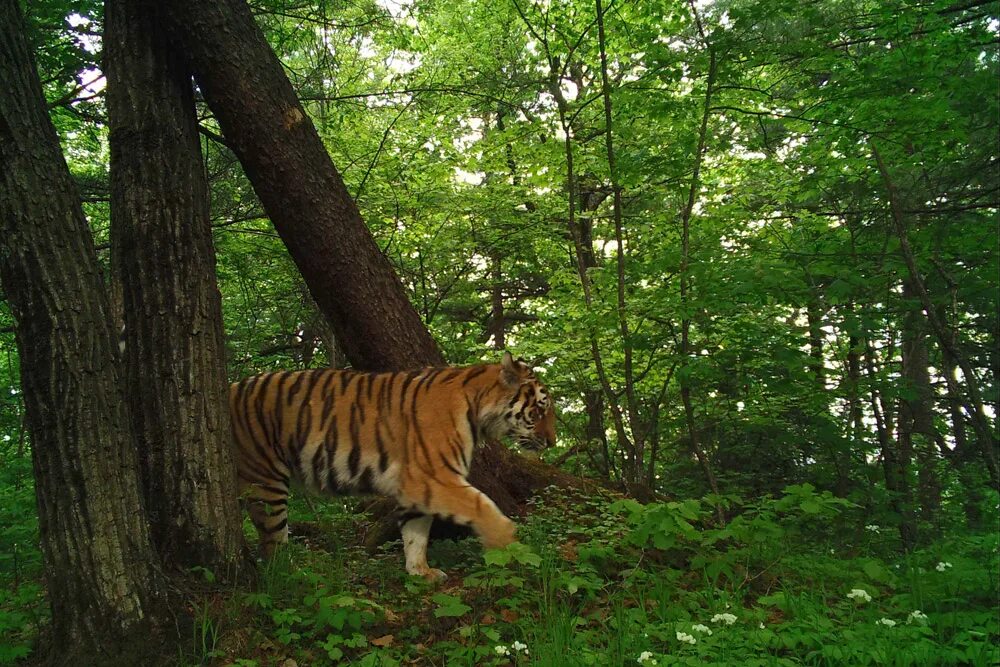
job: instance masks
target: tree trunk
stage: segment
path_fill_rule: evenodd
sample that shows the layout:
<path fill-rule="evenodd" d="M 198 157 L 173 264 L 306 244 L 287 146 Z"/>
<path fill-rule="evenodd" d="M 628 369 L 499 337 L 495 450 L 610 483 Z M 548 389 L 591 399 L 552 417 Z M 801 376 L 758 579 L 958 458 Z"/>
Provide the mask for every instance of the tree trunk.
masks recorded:
<path fill-rule="evenodd" d="M 197 79 L 200 88 L 275 227 L 304 278 L 319 308 L 328 318 L 347 357 L 356 368 L 378 371 L 444 364 L 444 358 L 405 293 L 399 279 L 366 228 L 358 210 L 284 72 L 247 6 L 242 0 L 172 0 L 158 5 Z"/>
<path fill-rule="evenodd" d="M 506 349 L 506 330 L 501 253 L 495 249 L 491 249 L 489 254 L 491 282 L 490 290 L 491 298 L 491 311 L 486 332 L 492 339 L 492 347 L 496 350 L 501 351 Z"/>
<path fill-rule="evenodd" d="M 847 322 L 849 330 L 846 372 L 846 381 L 848 408 L 847 413 L 847 425 L 850 436 L 848 448 L 846 454 L 849 458 L 852 453 L 862 451 L 865 447 L 863 442 L 865 433 L 864 416 L 860 392 L 861 380 L 861 353 L 859 337 L 853 328 L 857 326 L 857 321 L 854 316 L 854 303 L 849 301 L 846 306 L 849 317 Z M 850 492 L 852 485 L 849 473 L 845 469 L 850 461 L 840 462 L 838 457 L 838 485 L 835 491 L 837 496 L 846 497 Z"/>
<path fill-rule="evenodd" d="M 138 471 L 116 364 L 116 340 L 108 297 L 77 191 L 60 151 L 57 135 L 50 122 L 16 0 L 0 0 L 0 78 L 5 83 L 0 92 L 0 276 L 15 319 L 27 420 L 31 437 L 42 550 L 55 641 L 53 658 L 64 664 L 142 663 L 117 655 L 122 644 L 144 632 L 153 620 L 153 604 L 163 594 L 142 509 Z"/>
<path fill-rule="evenodd" d="M 909 481 L 910 451 L 903 447 L 905 441 L 900 437 L 898 450 L 891 437 L 891 415 L 877 390 L 878 382 L 874 357 L 875 352 L 870 342 L 866 342 L 865 363 L 871 387 L 871 407 L 875 418 L 886 488 L 888 493 L 890 506 L 897 516 L 898 528 L 904 549 L 908 551 L 912 550 L 916 542 L 916 530 Z M 903 430 L 901 422 L 900 429 L 901 434 Z"/>
<path fill-rule="evenodd" d="M 166 565 L 184 569 L 197 565 L 209 567 L 224 579 L 233 579 L 246 557 L 232 455 L 220 293 L 216 285 L 215 259 L 208 205 L 208 188 L 200 152 L 191 77 L 180 57 L 172 52 L 154 21 L 151 3 L 144 0 L 107 0 L 105 15 L 105 69 L 108 80 L 108 108 L 110 132 L 113 262 L 122 284 L 125 328 L 125 378 L 153 544 Z"/>
<path fill-rule="evenodd" d="M 594 216 L 600 206 L 608 197 L 607 191 L 600 188 L 599 183 L 594 179 L 585 175 L 577 179 L 579 210 L 575 220 L 580 246 L 580 257 L 579 262 L 585 273 L 598 266 L 597 256 L 593 247 L 593 232 Z M 603 391 L 600 387 L 588 386 L 583 392 L 583 399 L 587 420 L 584 435 L 588 449 L 593 446 L 599 447 L 602 475 L 609 481 L 616 475 L 620 477 L 620 466 L 616 469 L 614 458 L 609 446 L 605 418 L 605 403 Z"/>
<path fill-rule="evenodd" d="M 929 361 L 927 342 L 926 321 L 917 302 L 914 288 L 910 281 L 904 281 L 903 297 L 907 302 L 901 331 L 902 375 L 908 393 L 902 401 L 900 412 L 900 439 L 907 439 L 904 449 L 911 452 L 916 459 L 918 480 L 917 497 L 921 518 L 933 526 L 941 503 L 941 490 L 937 472 L 939 460 L 936 450 L 936 434 L 933 419 L 933 392 L 928 371 Z"/>

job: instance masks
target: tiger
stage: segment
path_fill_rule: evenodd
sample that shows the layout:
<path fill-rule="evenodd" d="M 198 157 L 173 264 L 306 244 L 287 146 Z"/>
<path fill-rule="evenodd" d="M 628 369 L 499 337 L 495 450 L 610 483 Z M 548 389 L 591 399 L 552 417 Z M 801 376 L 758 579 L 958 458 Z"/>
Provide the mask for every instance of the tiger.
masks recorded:
<path fill-rule="evenodd" d="M 327 369 L 270 372 L 250 377 L 231 384 L 229 399 L 239 491 L 258 534 L 262 555 L 268 559 L 278 546 L 288 541 L 288 485 L 293 482 L 309 491 L 322 494 L 378 493 L 396 499 L 407 573 L 433 581 L 445 578 L 445 573 L 427 565 L 428 534 L 435 516 L 471 528 L 486 549 L 503 547 L 515 541 L 515 527 L 490 498 L 466 481 L 475 449 L 484 442 L 510 437 L 528 451 L 553 445 L 556 439 L 554 402 L 529 365 L 507 352 L 498 363 L 458 367 L 432 367 L 411 371 L 374 373 Z"/>

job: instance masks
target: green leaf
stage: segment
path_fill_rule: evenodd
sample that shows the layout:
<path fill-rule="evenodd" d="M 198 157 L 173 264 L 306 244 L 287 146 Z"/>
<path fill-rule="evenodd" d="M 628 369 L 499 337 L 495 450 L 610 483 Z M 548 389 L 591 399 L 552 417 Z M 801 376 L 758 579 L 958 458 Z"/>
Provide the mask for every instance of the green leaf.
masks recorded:
<path fill-rule="evenodd" d="M 758 603 L 769 606 L 773 606 L 781 608 L 784 608 L 787 602 L 786 594 L 780 591 L 773 594 L 758 598 Z"/>
<path fill-rule="evenodd" d="M 541 563 L 541 557 L 529 546 L 519 542 L 515 542 L 501 549 L 489 549 L 484 552 L 484 562 L 488 565 L 492 565 L 505 566 L 514 561 L 518 563 L 532 567 L 538 567 Z"/>
<path fill-rule="evenodd" d="M 484 552 L 484 562 L 488 565 L 494 565 L 505 566 L 510 563 L 513 558 L 513 555 L 505 549 L 489 549 Z"/>
<path fill-rule="evenodd" d="M 891 573 L 879 561 L 870 560 L 863 565 L 863 570 L 868 577 L 874 581 L 882 583 L 887 583 L 891 577 Z"/>
<path fill-rule="evenodd" d="M 823 509 L 821 504 L 815 500 L 811 499 L 807 499 L 802 501 L 799 506 L 802 511 L 807 514 L 819 514 Z"/>
<path fill-rule="evenodd" d="M 520 542 L 516 542 L 506 547 L 518 563 L 532 567 L 538 567 L 541 563 L 541 557 L 529 546 Z"/>
<path fill-rule="evenodd" d="M 463 603 L 460 598 L 442 593 L 433 595 L 431 599 L 439 606 L 434 612 L 434 616 L 438 618 L 453 617 L 460 617 L 471 611 L 471 607 Z"/>

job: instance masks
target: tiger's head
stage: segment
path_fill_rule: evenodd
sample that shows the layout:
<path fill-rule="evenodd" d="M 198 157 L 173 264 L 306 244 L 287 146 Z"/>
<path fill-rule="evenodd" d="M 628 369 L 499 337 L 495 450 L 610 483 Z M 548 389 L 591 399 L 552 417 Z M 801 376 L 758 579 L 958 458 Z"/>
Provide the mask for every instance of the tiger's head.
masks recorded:
<path fill-rule="evenodd" d="M 547 390 L 537 378 L 531 368 L 521 360 L 515 360 L 510 353 L 505 351 L 500 366 L 500 384 L 506 389 L 507 401 L 500 416 L 503 424 L 504 434 L 514 439 L 521 448 L 531 451 L 536 451 L 555 444 L 556 437 L 554 403 Z"/>

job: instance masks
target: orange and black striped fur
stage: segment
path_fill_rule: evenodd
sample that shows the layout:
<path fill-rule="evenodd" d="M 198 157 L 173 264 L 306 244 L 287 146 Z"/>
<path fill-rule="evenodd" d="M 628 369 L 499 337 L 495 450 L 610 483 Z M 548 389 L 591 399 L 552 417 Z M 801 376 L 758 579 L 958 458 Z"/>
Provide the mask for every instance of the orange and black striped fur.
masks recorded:
<path fill-rule="evenodd" d="M 484 494 L 465 481 L 476 444 L 512 435 L 523 447 L 536 449 L 555 440 L 553 401 L 528 366 L 505 352 L 501 363 L 463 367 L 428 368 L 411 372 L 369 373 L 335 370 L 310 370 L 268 373 L 248 378 L 230 386 L 230 403 L 241 496 L 248 502 L 250 516 L 259 533 L 265 557 L 287 539 L 287 500 L 290 481 L 296 481 L 312 491 L 330 493 L 380 493 L 398 500 L 407 572 L 434 579 L 445 575 L 427 565 L 426 550 L 431 522 L 436 515 L 472 527 L 487 548 L 502 547 L 514 541 L 514 525 Z"/>

